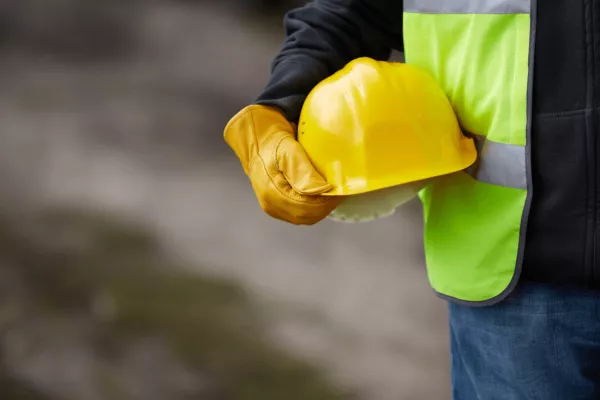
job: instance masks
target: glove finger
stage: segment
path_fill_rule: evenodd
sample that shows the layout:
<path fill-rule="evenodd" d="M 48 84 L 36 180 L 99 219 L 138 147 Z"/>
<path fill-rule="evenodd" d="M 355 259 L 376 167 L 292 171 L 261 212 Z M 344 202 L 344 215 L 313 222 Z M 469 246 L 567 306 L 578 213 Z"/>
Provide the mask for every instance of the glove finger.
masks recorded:
<path fill-rule="evenodd" d="M 326 217 L 342 202 L 343 198 L 338 196 L 308 196 L 297 193 L 284 179 L 282 175 L 281 180 L 276 180 L 285 185 L 274 189 L 267 194 L 264 199 L 265 203 L 271 206 L 270 209 L 277 215 L 276 217 L 295 224 L 304 225 L 311 225 L 320 221 Z"/>
<path fill-rule="evenodd" d="M 310 196 L 302 194 L 293 189 L 281 171 L 277 170 L 273 162 L 264 164 L 261 158 L 256 158 L 250 169 L 251 182 L 260 205 L 264 212 L 273 217 L 298 225 L 311 225 L 323 219 L 330 214 L 332 210 L 336 208 L 343 199 L 338 196 Z"/>
<path fill-rule="evenodd" d="M 319 195 L 328 191 L 333 188 L 315 169 L 306 153 L 302 147 L 297 141 L 290 137 L 285 137 L 279 144 L 276 151 L 277 168 L 283 175 L 291 187 L 297 192 L 303 195 L 312 196 Z"/>
<path fill-rule="evenodd" d="M 325 218 L 340 204 L 343 198 L 338 196 L 309 196 L 300 194 L 293 189 L 281 172 L 277 172 L 273 167 L 269 176 L 266 166 L 259 162 L 255 162 L 252 175 L 254 179 L 251 181 L 260 205 L 264 212 L 273 217 L 279 219 L 298 225 L 311 225 Z"/>
<path fill-rule="evenodd" d="M 268 199 L 258 199 L 262 207 L 265 212 L 272 217 L 297 225 L 312 225 L 326 218 L 342 201 L 341 197 L 328 197 L 325 202 L 319 203 L 303 203 L 299 204 L 295 201 L 287 197 L 284 197 L 276 202 Z"/>

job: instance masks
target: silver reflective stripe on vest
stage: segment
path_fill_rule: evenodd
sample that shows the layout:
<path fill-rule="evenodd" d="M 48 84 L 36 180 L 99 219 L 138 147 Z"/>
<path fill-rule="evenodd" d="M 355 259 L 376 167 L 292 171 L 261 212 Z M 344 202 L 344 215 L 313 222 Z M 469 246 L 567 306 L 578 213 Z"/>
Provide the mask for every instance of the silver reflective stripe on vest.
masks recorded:
<path fill-rule="evenodd" d="M 526 156 L 526 151 L 524 146 L 520 146 L 508 144 L 503 144 L 484 140 L 482 146 L 478 149 L 479 153 L 479 158 L 475 173 L 475 178 L 479 181 L 495 185 L 527 190 Z"/>
<path fill-rule="evenodd" d="M 415 13 L 448 14 L 530 14 L 530 0 L 404 0 L 404 11 Z"/>

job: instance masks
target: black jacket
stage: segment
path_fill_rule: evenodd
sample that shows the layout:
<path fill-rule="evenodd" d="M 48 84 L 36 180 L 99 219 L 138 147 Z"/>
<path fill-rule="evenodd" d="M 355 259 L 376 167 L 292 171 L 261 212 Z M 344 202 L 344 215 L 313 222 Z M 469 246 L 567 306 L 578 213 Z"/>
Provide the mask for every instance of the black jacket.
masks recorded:
<path fill-rule="evenodd" d="M 534 74 L 532 141 L 533 200 L 528 223 L 523 272 L 524 279 L 600 289 L 600 170 L 598 130 L 600 103 L 600 0 L 544 0 L 537 3 L 537 26 Z M 320 81 L 341 68 L 350 60 L 362 56 L 383 60 L 389 59 L 390 49 L 402 50 L 402 0 L 318 0 L 306 6 L 288 13 L 285 20 L 287 39 L 281 52 L 274 60 L 271 80 L 256 102 L 280 107 L 290 120 L 297 120 L 303 102 L 308 92 Z"/>

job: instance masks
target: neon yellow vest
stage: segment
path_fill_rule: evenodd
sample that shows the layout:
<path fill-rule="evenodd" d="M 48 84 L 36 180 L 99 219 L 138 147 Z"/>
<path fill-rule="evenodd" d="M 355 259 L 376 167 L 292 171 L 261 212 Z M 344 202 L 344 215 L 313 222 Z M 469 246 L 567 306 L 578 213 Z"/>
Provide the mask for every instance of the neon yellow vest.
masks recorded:
<path fill-rule="evenodd" d="M 467 303 L 489 304 L 505 298 L 517 284 L 521 270 L 526 226 L 531 194 L 530 185 L 530 159 L 528 146 L 531 118 L 531 68 L 533 57 L 535 0 L 404 0 L 404 38 L 406 62 L 424 68 L 436 78 L 452 102 L 462 127 L 467 133 L 476 135 L 480 154 L 479 162 L 472 171 L 449 175 L 423 191 L 420 195 L 424 208 L 425 224 L 425 249 L 429 280 L 435 291 L 443 297 Z"/>

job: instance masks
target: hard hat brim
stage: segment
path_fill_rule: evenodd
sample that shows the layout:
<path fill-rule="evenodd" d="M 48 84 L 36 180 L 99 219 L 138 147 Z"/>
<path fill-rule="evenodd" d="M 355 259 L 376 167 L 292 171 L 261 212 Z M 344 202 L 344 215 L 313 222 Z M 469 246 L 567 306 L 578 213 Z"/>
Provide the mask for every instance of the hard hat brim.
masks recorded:
<path fill-rule="evenodd" d="M 351 196 L 388 188 L 395 186 L 433 178 L 453 173 L 464 170 L 474 164 L 477 158 L 477 151 L 471 151 L 463 154 L 462 161 L 453 168 L 447 168 L 443 170 L 433 171 L 413 171 L 414 173 L 401 176 L 392 176 L 377 180 L 365 180 L 359 183 L 352 185 L 336 185 L 332 183 L 334 187 L 329 191 L 322 194 L 322 196 Z"/>

